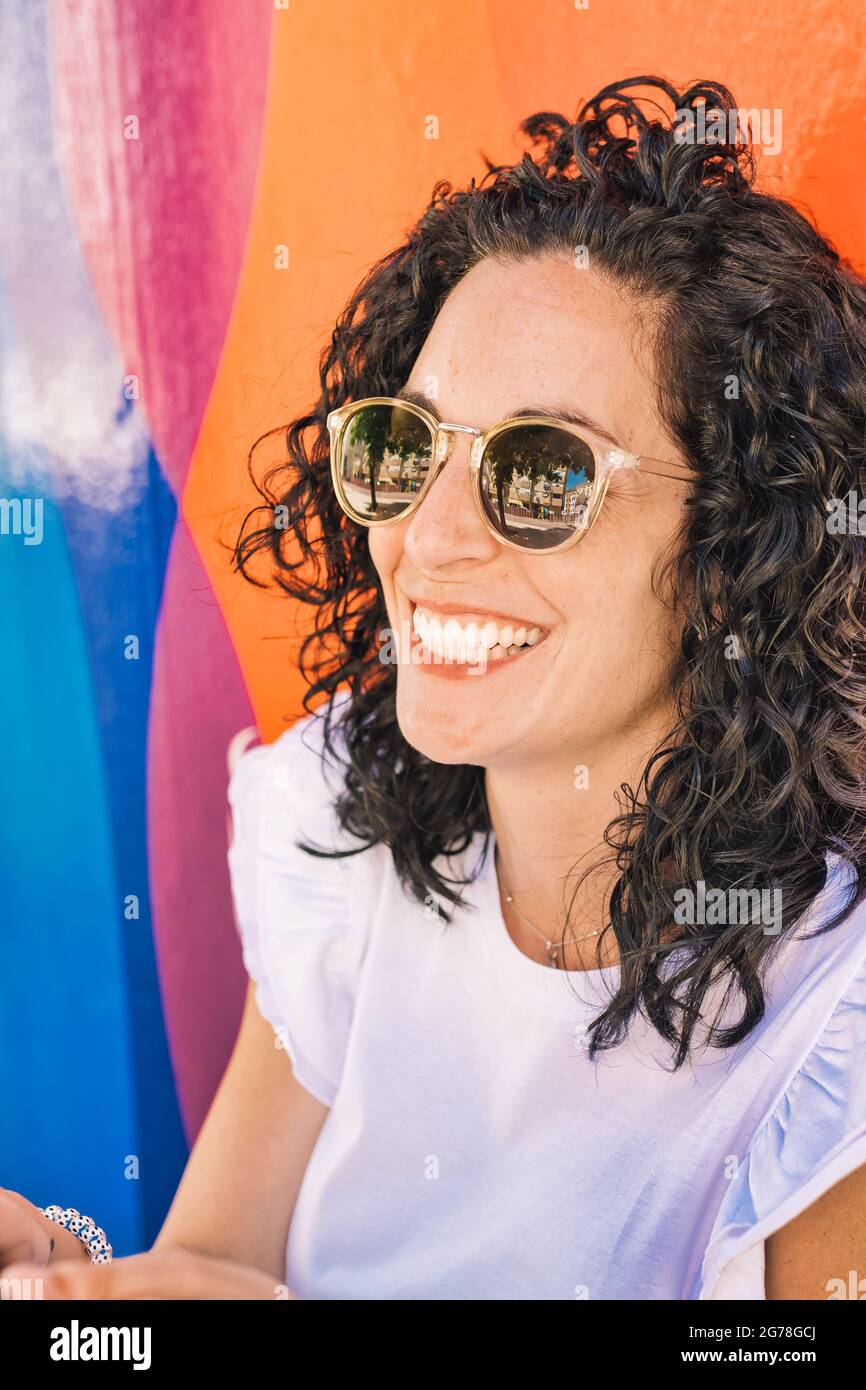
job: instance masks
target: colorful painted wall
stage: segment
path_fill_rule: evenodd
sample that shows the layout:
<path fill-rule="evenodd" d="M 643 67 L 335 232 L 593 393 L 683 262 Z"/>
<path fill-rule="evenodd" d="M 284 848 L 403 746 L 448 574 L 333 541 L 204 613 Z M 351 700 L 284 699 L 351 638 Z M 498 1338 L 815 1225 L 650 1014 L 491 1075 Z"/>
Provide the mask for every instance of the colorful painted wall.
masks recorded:
<path fill-rule="evenodd" d="M 254 724 L 268 741 L 300 712 L 294 653 L 304 614 L 232 576 L 227 547 L 253 497 L 244 467 L 254 439 L 310 404 L 318 352 L 338 311 L 367 267 L 404 235 L 440 176 L 459 186 L 484 174 L 481 152 L 499 163 L 519 156 L 518 121 L 542 108 L 571 114 L 601 84 L 640 72 L 726 81 L 742 106 L 782 111 L 782 149 L 760 159 L 761 184 L 807 208 L 854 262 L 866 263 L 866 182 L 861 178 L 866 90 L 866 13 L 858 0 L 767 0 L 754 8 L 721 0 L 706 11 L 667 0 L 591 0 L 581 8 L 567 0 L 252 0 L 0 0 L 0 109 L 3 204 L 0 245 L 0 493 L 7 521 L 0 537 L 0 728 L 0 1185 L 93 1212 L 123 1254 L 153 1239 L 231 1049 L 245 989 L 226 873 L 226 755 L 232 737 Z"/>

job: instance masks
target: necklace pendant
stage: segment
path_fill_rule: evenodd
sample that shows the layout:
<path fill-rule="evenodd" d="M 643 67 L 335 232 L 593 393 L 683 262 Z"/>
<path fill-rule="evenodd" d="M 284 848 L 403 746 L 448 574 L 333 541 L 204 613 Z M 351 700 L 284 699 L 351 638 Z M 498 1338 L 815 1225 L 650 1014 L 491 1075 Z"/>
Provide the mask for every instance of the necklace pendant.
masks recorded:
<path fill-rule="evenodd" d="M 557 968 L 559 965 L 558 958 L 559 949 L 558 945 L 548 941 L 547 946 L 548 964 Z"/>

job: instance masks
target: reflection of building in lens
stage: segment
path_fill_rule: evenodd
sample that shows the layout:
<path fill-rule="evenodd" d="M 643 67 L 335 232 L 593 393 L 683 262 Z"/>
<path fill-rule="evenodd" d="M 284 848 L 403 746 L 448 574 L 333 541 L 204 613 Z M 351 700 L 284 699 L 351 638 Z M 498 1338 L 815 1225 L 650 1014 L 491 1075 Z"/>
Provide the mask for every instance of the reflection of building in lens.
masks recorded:
<path fill-rule="evenodd" d="M 574 524 L 582 522 L 585 518 L 589 504 L 592 488 L 592 484 L 587 476 L 585 468 L 581 467 L 578 473 L 570 469 L 566 481 L 565 495 L 562 507 L 562 518 Z"/>
<path fill-rule="evenodd" d="M 416 455 L 407 458 L 387 452 L 376 461 L 371 452 L 365 445 L 355 445 L 346 449 L 346 457 L 350 470 L 350 481 L 370 488 L 371 480 L 376 494 L 411 494 L 419 490 L 426 476 L 427 466 L 426 460 Z"/>
<path fill-rule="evenodd" d="M 552 479 L 546 475 L 534 478 L 527 474 L 512 477 L 505 499 L 505 511 L 512 516 L 554 522 L 565 520 L 573 524 L 582 518 L 582 509 L 588 507 L 592 486 L 584 467 L 577 471 L 569 469 L 563 484 L 562 469 Z"/>

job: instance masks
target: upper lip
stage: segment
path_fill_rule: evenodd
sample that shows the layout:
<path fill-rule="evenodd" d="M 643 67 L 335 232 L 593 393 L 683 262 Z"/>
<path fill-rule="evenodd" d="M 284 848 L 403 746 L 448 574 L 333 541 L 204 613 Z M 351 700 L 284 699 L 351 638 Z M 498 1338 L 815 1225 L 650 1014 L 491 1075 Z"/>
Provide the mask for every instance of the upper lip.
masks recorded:
<path fill-rule="evenodd" d="M 545 630 L 545 625 L 521 616 L 513 611 L 494 610 L 489 608 L 483 603 L 472 604 L 453 602 L 440 602 L 427 598 L 407 596 L 412 605 L 448 615 L 469 614 L 494 619 L 516 621 L 528 626 L 536 626 Z"/>

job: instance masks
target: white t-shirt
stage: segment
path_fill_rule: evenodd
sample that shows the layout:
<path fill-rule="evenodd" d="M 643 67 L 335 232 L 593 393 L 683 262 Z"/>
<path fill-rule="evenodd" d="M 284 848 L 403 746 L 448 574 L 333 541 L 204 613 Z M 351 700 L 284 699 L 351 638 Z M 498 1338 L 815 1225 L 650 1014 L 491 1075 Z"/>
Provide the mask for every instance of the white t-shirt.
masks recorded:
<path fill-rule="evenodd" d="M 257 1001 L 302 1084 L 330 1108 L 300 1189 L 287 1242 L 286 1282 L 301 1299 L 691 1299 L 764 1297 L 764 1240 L 866 1159 L 866 906 L 826 936 L 785 941 L 767 979 L 767 1016 L 737 1049 L 705 1051 L 672 1074 L 668 1048 L 647 1023 L 635 1021 L 625 1042 L 590 1063 L 584 1048 L 585 1032 L 618 969 L 564 973 L 532 961 L 515 946 L 502 919 L 491 849 L 450 926 L 402 890 L 388 850 L 379 846 L 346 860 L 314 859 L 295 846 L 299 836 L 324 846 L 356 844 L 338 826 L 331 806 L 340 775 L 322 767 L 319 720 L 304 719 L 270 745 L 251 748 L 239 761 L 228 788 L 235 832 L 228 857 L 246 968 L 257 985 Z M 799 934 L 825 919 L 844 878 L 838 861 Z M 480 837 L 459 861 L 470 868 L 481 860 Z"/>

